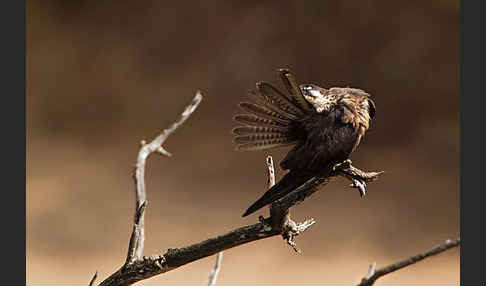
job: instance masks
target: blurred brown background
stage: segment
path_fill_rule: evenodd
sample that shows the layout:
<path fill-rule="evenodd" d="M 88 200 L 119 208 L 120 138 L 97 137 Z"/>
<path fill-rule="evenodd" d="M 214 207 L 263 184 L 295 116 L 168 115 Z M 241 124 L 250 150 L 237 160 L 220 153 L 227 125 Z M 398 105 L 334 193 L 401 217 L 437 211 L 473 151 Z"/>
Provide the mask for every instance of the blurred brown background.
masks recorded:
<path fill-rule="evenodd" d="M 377 105 L 377 114 L 371 128 L 352 159 L 356 166 L 369 170 L 386 170 L 380 181 L 369 185 L 367 198 L 361 199 L 356 191 L 347 191 L 349 182 L 338 178 L 291 212 L 298 221 L 314 216 L 318 223 L 296 241 L 303 255 L 297 255 L 279 238 L 266 239 L 226 251 L 218 285 L 353 285 L 365 274 L 370 263 L 376 261 L 379 267 L 422 251 L 459 234 L 459 0 L 413 1 L 165 1 L 27 1 L 27 285 L 86 285 L 97 268 L 103 280 L 123 263 L 131 230 L 134 204 L 133 183 L 130 175 L 142 139 L 150 140 L 176 118 L 198 89 L 203 91 L 204 99 L 199 109 L 166 143 L 165 147 L 174 154 L 173 158 L 149 157 L 147 169 L 148 198 L 146 254 L 163 253 L 168 248 L 188 245 L 256 221 L 259 214 L 242 219 L 241 213 L 265 191 L 265 156 L 270 152 L 278 162 L 288 149 L 243 153 L 234 151 L 230 129 L 235 125 L 230 118 L 238 111 L 237 105 L 259 79 L 281 86 L 276 74 L 276 68 L 289 67 L 300 83 L 313 82 L 326 87 L 337 86 L 359 87 L 372 94 Z M 459 285 L 459 249 L 455 249 L 378 280 L 377 285 Z M 141 283 L 145 285 L 205 285 L 215 258 L 210 257 Z"/>

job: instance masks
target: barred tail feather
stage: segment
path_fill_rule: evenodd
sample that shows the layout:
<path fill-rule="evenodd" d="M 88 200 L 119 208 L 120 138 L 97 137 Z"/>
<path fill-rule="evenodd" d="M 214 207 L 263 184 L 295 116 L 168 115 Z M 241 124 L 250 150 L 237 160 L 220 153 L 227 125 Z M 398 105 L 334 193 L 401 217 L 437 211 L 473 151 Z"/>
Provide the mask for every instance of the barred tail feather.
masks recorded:
<path fill-rule="evenodd" d="M 283 127 L 279 127 L 259 126 L 238 126 L 234 128 L 233 127 L 232 133 L 236 135 L 245 135 L 257 133 L 282 133 L 287 134 L 289 130 L 288 128 Z"/>
<path fill-rule="evenodd" d="M 292 120 L 296 120 L 301 116 L 296 116 L 296 115 L 290 112 L 284 107 L 278 106 L 278 104 L 272 101 L 267 97 L 261 93 L 260 92 L 250 91 L 249 94 L 257 103 L 275 112 L 288 119 Z"/>
<path fill-rule="evenodd" d="M 242 110 L 243 108 L 243 110 L 261 117 L 263 117 L 283 123 L 288 124 L 290 123 L 292 119 L 285 116 L 264 106 L 252 103 L 246 102 L 241 102 L 239 105 Z"/>
<path fill-rule="evenodd" d="M 287 139 L 287 135 L 283 133 L 255 133 L 257 134 L 253 134 L 240 136 L 235 137 L 235 143 L 238 144 L 248 143 L 262 141 L 267 141 L 269 142 L 275 140 L 282 140 Z"/>
<path fill-rule="evenodd" d="M 240 108 L 249 113 L 236 115 L 233 119 L 247 126 L 239 126 L 233 129 L 233 132 L 236 136 L 235 141 L 237 150 L 258 150 L 290 145 L 295 144 L 298 138 L 295 129 L 296 124 L 311 110 L 295 80 L 288 70 L 281 69 L 280 75 L 289 92 L 284 94 L 270 84 L 262 81 L 256 84 L 257 92 L 250 91 L 250 93 L 256 101 L 255 103 L 247 102 L 243 102 L 239 104 Z"/>
<path fill-rule="evenodd" d="M 300 108 L 303 112 L 309 112 L 311 109 L 310 105 L 307 102 L 304 98 L 304 97 L 295 79 L 288 69 L 280 69 L 279 72 L 281 78 L 284 84 L 289 92 L 292 96 L 294 100 L 294 101 Z"/>
<path fill-rule="evenodd" d="M 258 82 L 256 85 L 258 91 L 258 95 L 266 101 L 267 105 L 272 105 L 277 107 L 282 110 L 288 114 L 292 114 L 296 117 L 301 117 L 305 114 L 300 110 L 299 106 L 294 103 L 290 97 L 280 92 L 279 90 L 268 83 L 264 82 Z"/>
<path fill-rule="evenodd" d="M 244 124 L 251 125 L 268 126 L 281 127 L 285 127 L 289 126 L 289 124 L 285 122 L 284 124 L 283 122 L 265 118 L 250 114 L 239 114 L 234 116 L 234 120 Z"/>
<path fill-rule="evenodd" d="M 232 129 L 233 134 L 237 135 L 234 140 L 237 145 L 235 150 L 244 151 L 255 150 L 259 150 L 279 147 L 283 146 L 287 146 L 295 143 L 295 140 L 289 136 L 288 128 L 282 127 L 254 126 L 239 126 Z"/>
<path fill-rule="evenodd" d="M 239 144 L 236 146 L 236 150 L 241 151 L 248 151 L 268 149 L 273 148 L 287 146 L 294 144 L 295 144 L 296 141 L 289 138 L 275 138 L 277 139 L 266 140 L 262 140 L 245 143 Z"/>

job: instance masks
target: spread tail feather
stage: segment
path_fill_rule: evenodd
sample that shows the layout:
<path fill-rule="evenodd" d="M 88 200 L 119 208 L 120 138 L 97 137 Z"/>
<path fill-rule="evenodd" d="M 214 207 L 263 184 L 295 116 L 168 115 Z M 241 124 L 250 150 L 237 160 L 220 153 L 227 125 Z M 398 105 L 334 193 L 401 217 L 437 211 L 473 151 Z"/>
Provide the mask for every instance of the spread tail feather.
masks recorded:
<path fill-rule="evenodd" d="M 234 120 L 245 125 L 234 128 L 233 132 L 236 136 L 235 141 L 236 145 L 236 150 L 259 150 L 279 147 L 293 145 L 298 141 L 297 134 L 293 131 L 295 123 L 304 117 L 309 111 L 309 107 L 303 98 L 301 90 L 297 85 L 292 75 L 286 70 L 281 70 L 280 73 L 288 90 L 289 94 L 284 94 L 275 87 L 268 83 L 259 81 L 256 85 L 257 91 L 250 91 L 250 95 L 255 102 L 243 102 L 239 104 L 240 108 L 249 114 L 239 114 L 234 117 Z"/>
<path fill-rule="evenodd" d="M 287 127 L 288 125 L 289 124 L 285 124 L 278 121 L 260 117 L 252 114 L 238 114 L 234 116 L 234 120 L 244 124 L 246 124 L 250 126 L 266 126 L 283 127 Z"/>
<path fill-rule="evenodd" d="M 265 195 L 260 198 L 248 208 L 242 216 L 243 217 L 247 216 L 268 205 L 282 198 L 296 189 L 313 177 L 312 175 L 292 172 L 289 172 L 276 184 L 263 194 Z"/>
<path fill-rule="evenodd" d="M 264 105 L 259 105 L 254 103 L 246 102 L 241 102 L 239 105 L 241 109 L 242 109 L 257 116 L 265 118 L 279 122 L 285 125 L 287 125 L 291 122 L 292 118 L 290 118 L 284 113 L 270 109 Z"/>
<path fill-rule="evenodd" d="M 276 88 L 270 84 L 265 82 L 258 82 L 256 85 L 258 93 L 252 92 L 250 93 L 254 98 L 263 103 L 267 106 L 274 106 L 283 111 L 294 116 L 300 117 L 304 115 L 298 104 L 295 103 L 290 96 L 287 96 L 281 92 Z"/>

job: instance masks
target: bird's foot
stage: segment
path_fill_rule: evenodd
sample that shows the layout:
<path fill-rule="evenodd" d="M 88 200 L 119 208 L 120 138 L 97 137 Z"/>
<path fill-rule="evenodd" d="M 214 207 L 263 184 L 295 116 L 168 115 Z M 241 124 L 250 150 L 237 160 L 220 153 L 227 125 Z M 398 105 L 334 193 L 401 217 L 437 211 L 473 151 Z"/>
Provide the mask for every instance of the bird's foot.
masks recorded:
<path fill-rule="evenodd" d="M 358 189 L 359 193 L 360 193 L 360 197 L 364 197 L 366 194 L 366 182 L 359 180 L 354 179 L 352 182 L 353 183 L 349 186 L 352 188 L 354 188 Z"/>
<path fill-rule="evenodd" d="M 347 159 L 342 162 L 338 163 L 334 165 L 332 171 L 335 172 L 339 170 L 345 169 L 350 167 L 352 163 L 353 162 L 349 159 Z"/>
<path fill-rule="evenodd" d="M 358 190 L 361 198 L 363 198 L 366 194 L 366 189 L 367 183 L 376 180 L 384 171 L 378 172 L 365 172 L 360 170 L 356 168 L 351 165 L 352 163 L 350 159 L 347 159 L 342 162 L 335 164 L 332 170 L 332 175 L 341 175 L 351 181 L 350 187 Z"/>

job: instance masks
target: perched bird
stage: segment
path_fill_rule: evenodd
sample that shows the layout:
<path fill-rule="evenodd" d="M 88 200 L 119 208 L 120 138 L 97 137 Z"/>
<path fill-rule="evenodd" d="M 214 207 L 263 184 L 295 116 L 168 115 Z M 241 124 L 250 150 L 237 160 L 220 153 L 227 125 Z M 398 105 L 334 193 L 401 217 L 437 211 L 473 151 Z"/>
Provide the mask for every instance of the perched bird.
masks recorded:
<path fill-rule="evenodd" d="M 256 103 L 243 102 L 238 105 L 249 114 L 240 114 L 233 117 L 236 121 L 245 125 L 235 127 L 232 131 L 235 136 L 236 150 L 257 150 L 293 145 L 294 146 L 280 163 L 282 170 L 289 170 L 283 178 L 266 192 L 245 211 L 243 217 L 248 215 L 282 198 L 315 176 L 324 176 L 330 173 L 334 165 L 344 161 L 357 147 L 369 126 L 371 120 L 375 114 L 375 105 L 369 94 L 360 89 L 335 87 L 328 89 L 312 84 L 297 85 L 294 76 L 286 69 L 280 69 L 279 74 L 286 88 L 288 93 L 283 93 L 265 81 L 256 83 L 257 92 L 250 92 Z"/>

